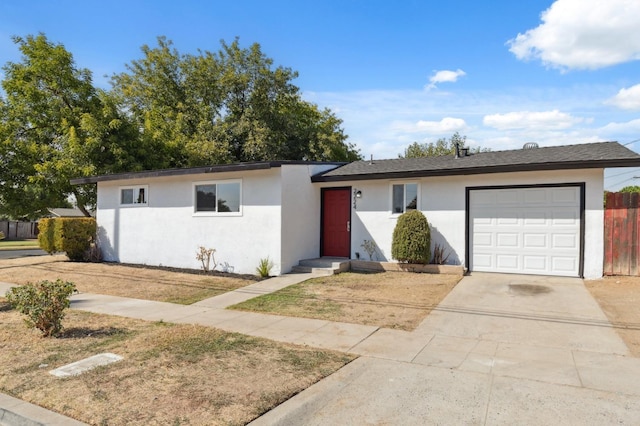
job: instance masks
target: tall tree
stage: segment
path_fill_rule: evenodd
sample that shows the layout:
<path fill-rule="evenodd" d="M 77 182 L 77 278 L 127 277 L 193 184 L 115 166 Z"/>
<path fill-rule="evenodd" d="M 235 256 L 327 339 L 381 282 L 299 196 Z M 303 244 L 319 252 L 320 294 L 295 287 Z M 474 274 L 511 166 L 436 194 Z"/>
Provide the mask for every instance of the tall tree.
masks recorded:
<path fill-rule="evenodd" d="M 272 160 L 276 159 L 349 161 L 359 158 L 360 154 L 353 145 L 348 144 L 339 119 L 330 110 L 319 110 L 317 106 L 301 99 L 298 88 L 291 82 L 297 77 L 297 73 L 286 67 L 274 67 L 272 59 L 265 56 L 257 42 L 244 50 L 237 39 L 229 45 L 223 41 L 218 52 L 201 51 L 196 55 L 181 55 L 165 37 L 158 37 L 158 47 L 142 46 L 143 58 L 131 62 L 127 67 L 127 72 L 112 77 L 113 93 L 131 114 L 141 129 L 143 138 L 164 146 L 166 157 L 165 167 L 178 167 L 244 161 Z"/>
<path fill-rule="evenodd" d="M 358 150 L 346 140 L 341 121 L 331 111 L 302 100 L 298 88 L 291 82 L 298 76 L 292 69 L 273 66 L 273 61 L 263 54 L 258 43 L 244 50 L 236 39 L 231 45 L 223 42 L 219 52 L 200 52 L 196 55 L 180 55 L 164 37 L 159 38 L 157 47 L 142 46 L 143 58 L 130 62 L 127 72 L 112 77 L 112 90 L 107 92 L 94 88 L 90 70 L 77 67 L 71 54 L 60 44 L 50 42 L 43 34 L 13 38 L 23 55 L 19 62 L 8 62 L 3 68 L 5 75 L 2 85 L 5 96 L 0 98 L 0 215 L 22 218 L 39 217 L 50 207 L 67 205 L 70 195 L 75 198 L 78 208 L 88 215 L 96 199 L 95 186 L 70 186 L 69 179 L 99 174 L 244 161 L 285 159 L 298 160 L 348 161 L 360 158 Z"/>
<path fill-rule="evenodd" d="M 88 215 L 96 196 L 94 186 L 73 186 L 68 182 L 72 178 L 128 170 L 143 169 L 145 165 L 147 152 L 139 148 L 136 128 L 105 93 L 94 88 L 90 71 L 76 66 L 72 56 L 62 45 L 51 42 L 41 33 L 37 36 L 14 37 L 13 41 L 17 44 L 22 54 L 21 62 L 9 62 L 3 68 L 5 75 L 2 85 L 6 97 L 0 99 L 0 214 L 18 218 L 35 218 L 46 212 L 46 208 L 67 205 L 69 196 L 73 195 L 79 209 Z"/>
<path fill-rule="evenodd" d="M 456 144 L 459 149 L 469 149 L 469 152 L 474 153 L 491 151 L 490 149 L 477 147 L 475 148 L 469 148 L 467 145 L 467 137 L 459 135 L 459 132 L 455 132 L 449 139 L 443 138 L 438 139 L 436 142 L 422 143 L 414 142 L 405 149 L 404 154 L 399 154 L 399 158 L 409 158 L 426 157 L 448 155 L 454 155 L 456 151 Z"/>

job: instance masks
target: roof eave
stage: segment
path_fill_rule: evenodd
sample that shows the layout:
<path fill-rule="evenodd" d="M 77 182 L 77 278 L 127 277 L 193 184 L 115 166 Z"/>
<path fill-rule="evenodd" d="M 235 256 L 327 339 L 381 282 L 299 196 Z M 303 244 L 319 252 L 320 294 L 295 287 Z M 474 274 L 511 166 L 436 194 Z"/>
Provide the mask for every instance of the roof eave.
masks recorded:
<path fill-rule="evenodd" d="M 270 162 L 241 163 L 178 169 L 166 169 L 104 175 L 71 179 L 70 182 L 73 185 L 92 184 L 100 182 L 126 180 L 151 178 L 171 176 L 179 176 L 201 174 L 261 170 L 281 167 L 283 165 L 306 165 L 329 164 L 341 165 L 346 164 L 341 162 L 319 162 L 297 161 L 268 161 Z"/>
<path fill-rule="evenodd" d="M 451 176 L 515 172 L 545 170 L 562 170 L 603 168 L 620 167 L 640 167 L 640 158 L 635 159 L 605 160 L 577 161 L 558 163 L 534 163 L 511 165 L 485 166 L 480 167 L 451 169 L 406 171 L 373 173 L 346 175 L 317 175 L 312 177 L 312 182 L 331 182 L 388 179 L 397 179 Z"/>

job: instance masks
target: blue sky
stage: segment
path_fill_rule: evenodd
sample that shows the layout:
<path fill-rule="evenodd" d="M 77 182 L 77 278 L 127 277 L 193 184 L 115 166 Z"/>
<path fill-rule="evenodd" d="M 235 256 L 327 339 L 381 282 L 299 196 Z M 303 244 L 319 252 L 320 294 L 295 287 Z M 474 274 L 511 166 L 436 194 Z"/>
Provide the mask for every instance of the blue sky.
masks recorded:
<path fill-rule="evenodd" d="M 19 53 L 9 37 L 44 32 L 50 40 L 63 44 L 73 54 L 78 66 L 92 69 L 97 86 L 108 87 L 108 76 L 123 71 L 125 64 L 140 57 L 140 45 L 155 45 L 157 35 L 167 36 L 181 53 L 218 49 L 221 38 L 229 42 L 237 36 L 245 47 L 256 41 L 275 63 L 295 69 L 301 74 L 296 81 L 306 99 L 333 110 L 344 122 L 344 129 L 365 157 L 394 158 L 412 141 L 430 142 L 458 131 L 473 145 L 497 150 L 518 148 L 532 140 L 543 146 L 613 140 L 626 144 L 640 138 L 640 2 L 636 0 L 550 0 L 425 1 L 378 1 L 351 0 L 315 2 L 285 1 L 120 1 L 98 2 L 84 1 L 5 0 L 0 3 L 0 64 L 19 60 Z M 608 171 L 605 185 L 611 188 L 640 183 L 638 170 Z M 640 152 L 640 141 L 627 146 Z"/>

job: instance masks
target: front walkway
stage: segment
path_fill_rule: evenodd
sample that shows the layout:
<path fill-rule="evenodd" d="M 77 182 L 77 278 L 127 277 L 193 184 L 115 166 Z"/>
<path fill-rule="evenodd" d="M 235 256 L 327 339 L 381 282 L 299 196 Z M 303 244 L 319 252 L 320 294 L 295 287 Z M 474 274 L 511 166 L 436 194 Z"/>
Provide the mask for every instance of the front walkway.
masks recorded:
<path fill-rule="evenodd" d="M 226 310 L 225 307 L 310 278 L 312 274 L 295 274 L 274 278 L 188 306 L 91 294 L 80 294 L 72 297 L 72 308 L 155 321 L 198 324 L 280 341 L 354 353 L 363 356 L 256 420 L 255 424 L 369 424 L 516 424 L 534 423 L 571 424 L 637 424 L 640 420 L 640 359 L 633 358 L 581 281 L 576 279 L 487 274 L 475 274 L 465 277 L 439 306 L 412 332 L 317 320 Z M 0 283 L 0 294 L 11 286 Z"/>

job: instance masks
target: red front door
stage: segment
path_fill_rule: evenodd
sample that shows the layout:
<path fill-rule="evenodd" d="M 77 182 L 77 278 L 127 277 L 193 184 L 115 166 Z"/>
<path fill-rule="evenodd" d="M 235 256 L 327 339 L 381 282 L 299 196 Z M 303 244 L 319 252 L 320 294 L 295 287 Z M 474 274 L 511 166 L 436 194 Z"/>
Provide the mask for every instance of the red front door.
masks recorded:
<path fill-rule="evenodd" d="M 351 188 L 324 188 L 322 191 L 322 256 L 343 257 L 350 258 L 350 237 L 351 219 L 350 214 L 351 192 Z"/>

